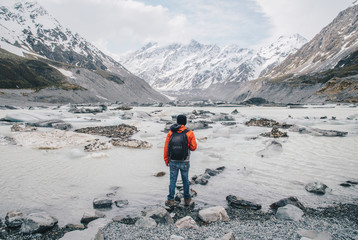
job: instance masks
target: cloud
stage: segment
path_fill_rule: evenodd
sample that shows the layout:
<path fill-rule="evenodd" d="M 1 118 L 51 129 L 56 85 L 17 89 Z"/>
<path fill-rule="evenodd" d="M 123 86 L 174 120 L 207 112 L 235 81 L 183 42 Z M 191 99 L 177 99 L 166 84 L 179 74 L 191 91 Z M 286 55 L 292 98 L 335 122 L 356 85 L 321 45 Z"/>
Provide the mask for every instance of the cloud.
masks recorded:
<path fill-rule="evenodd" d="M 57 19 L 66 27 L 79 34 L 98 46 L 101 50 L 111 52 L 122 52 L 128 50 L 134 50 L 150 41 L 154 41 L 163 44 L 167 44 L 176 41 L 189 41 L 191 37 L 188 32 L 189 24 L 184 14 L 171 15 L 168 9 L 159 5 L 154 6 L 148 5 L 138 1 L 126 0 L 37 0 L 42 5 Z"/>
<path fill-rule="evenodd" d="M 338 14 L 338 13 L 351 5 L 352 1 L 353 0 L 289 0 L 291 1 L 284 0 L 256 0 L 257 4 L 261 7 L 262 11 L 270 20 L 272 26 L 270 35 L 275 38 L 281 35 L 289 35 L 297 33 L 300 34 L 309 40 L 313 38 L 320 30 L 331 22 Z"/>

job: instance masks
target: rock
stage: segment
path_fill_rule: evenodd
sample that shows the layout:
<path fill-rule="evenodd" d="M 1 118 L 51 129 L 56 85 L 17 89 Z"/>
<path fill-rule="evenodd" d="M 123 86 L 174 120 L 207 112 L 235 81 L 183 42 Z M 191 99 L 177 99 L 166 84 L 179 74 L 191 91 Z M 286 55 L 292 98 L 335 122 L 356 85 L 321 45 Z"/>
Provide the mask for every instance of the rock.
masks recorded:
<path fill-rule="evenodd" d="M 326 192 L 327 187 L 328 189 L 327 185 L 324 184 L 319 182 L 311 182 L 313 183 L 308 183 L 305 187 L 306 191 L 314 193 L 318 195 L 324 195 Z"/>
<path fill-rule="evenodd" d="M 81 223 L 87 224 L 88 223 L 99 218 L 104 218 L 105 216 L 105 214 L 99 211 L 95 210 L 89 210 L 85 211 L 81 220 Z"/>
<path fill-rule="evenodd" d="M 94 142 L 89 144 L 84 147 L 84 150 L 88 152 L 98 151 L 110 149 L 111 148 L 111 144 L 108 143 L 110 142 L 105 142 L 98 140 L 100 139 L 95 139 Z"/>
<path fill-rule="evenodd" d="M 68 224 L 64 227 L 72 230 L 84 230 L 85 228 L 86 227 L 82 224 Z"/>
<path fill-rule="evenodd" d="M 186 239 L 180 236 L 175 235 L 171 235 L 170 238 L 170 240 L 183 240 Z"/>
<path fill-rule="evenodd" d="M 128 200 L 117 200 L 116 199 L 115 204 L 118 208 L 122 208 L 130 203 L 129 202 Z"/>
<path fill-rule="evenodd" d="M 261 119 L 252 119 L 246 122 L 245 123 L 246 126 L 251 126 L 268 127 L 278 126 L 280 125 L 279 122 L 276 121 L 263 118 L 259 118 Z"/>
<path fill-rule="evenodd" d="M 153 218 L 147 217 L 142 217 L 138 219 L 135 224 L 136 227 L 141 228 L 149 229 L 157 227 L 157 223 Z"/>
<path fill-rule="evenodd" d="M 318 136 L 335 137 L 345 137 L 348 133 L 349 132 L 345 132 L 333 130 L 322 130 L 322 129 L 306 127 L 294 125 L 290 127 L 290 130 L 296 132 L 303 134 L 309 134 L 314 136 Z"/>
<path fill-rule="evenodd" d="M 76 113 L 90 113 L 94 114 L 103 112 L 104 111 L 103 107 L 99 107 L 87 108 L 83 107 L 81 108 L 77 108 L 77 106 L 72 107 L 69 111 L 69 112 Z"/>
<path fill-rule="evenodd" d="M 234 207 L 232 208 L 247 209 L 257 210 L 261 209 L 261 205 L 250 202 L 245 200 L 239 199 L 236 196 L 230 195 L 226 197 L 226 199 L 228 202 L 229 206 Z"/>
<path fill-rule="evenodd" d="M 137 222 L 139 218 L 137 217 L 133 217 L 126 215 L 128 216 L 117 216 L 112 219 L 115 222 L 117 222 L 129 225 L 133 225 Z"/>
<path fill-rule="evenodd" d="M 63 130 L 68 130 L 72 129 L 72 125 L 61 120 L 57 119 L 52 119 L 54 120 L 49 120 L 34 122 L 29 123 L 25 124 L 28 126 L 35 127 L 40 127 L 53 128 Z"/>
<path fill-rule="evenodd" d="M 165 175 L 167 173 L 163 172 L 159 172 L 153 175 L 156 177 L 161 177 Z"/>
<path fill-rule="evenodd" d="M 100 208 L 111 208 L 112 204 L 113 203 L 111 199 L 107 198 L 97 198 L 93 200 L 93 207 L 97 209 Z"/>
<path fill-rule="evenodd" d="M 289 137 L 288 136 L 286 132 L 284 132 L 278 131 L 280 130 L 276 127 L 273 127 L 271 131 L 272 132 L 260 134 L 260 136 L 268 137 L 273 138 Z"/>
<path fill-rule="evenodd" d="M 200 176 L 195 178 L 195 180 L 193 179 L 196 184 L 205 185 L 209 182 L 208 181 L 205 177 L 202 176 L 204 175 L 200 175 Z"/>
<path fill-rule="evenodd" d="M 89 223 L 86 229 L 84 230 L 78 230 L 69 232 L 64 235 L 60 240 L 77 240 L 84 239 L 103 240 L 104 238 L 102 234 L 102 230 L 104 227 L 112 222 L 112 220 L 101 218 L 100 218 Z"/>
<path fill-rule="evenodd" d="M 236 120 L 231 116 L 226 114 L 219 114 L 221 115 L 216 115 L 212 117 L 211 116 L 211 121 L 232 121 Z"/>
<path fill-rule="evenodd" d="M 292 197 L 282 199 L 270 205 L 270 207 L 276 214 L 277 209 L 281 207 L 283 207 L 289 204 L 293 205 L 301 209 L 301 210 L 305 210 L 305 208 L 301 202 L 295 197 L 290 196 Z"/>
<path fill-rule="evenodd" d="M 282 152 L 282 144 L 277 141 L 273 140 L 267 144 L 266 148 L 257 152 L 256 155 L 262 157 L 269 157 L 276 156 L 277 154 Z"/>
<path fill-rule="evenodd" d="M 127 124 L 120 124 L 122 125 L 114 126 L 106 126 L 100 127 L 102 126 L 94 127 L 90 127 L 78 129 L 75 130 L 75 132 L 84 133 L 93 135 L 97 135 L 104 136 L 112 138 L 128 138 L 139 131 L 138 130 L 135 126 L 125 125 Z"/>
<path fill-rule="evenodd" d="M 237 109 L 235 109 L 235 110 L 230 113 L 232 114 L 238 114 L 239 113 Z"/>
<path fill-rule="evenodd" d="M 0 220 L 0 228 L 2 228 L 3 223 L 1 219 Z"/>
<path fill-rule="evenodd" d="M 194 229 L 198 230 L 199 228 L 197 224 L 191 216 L 187 216 L 185 217 L 180 219 L 174 224 L 180 229 Z"/>
<path fill-rule="evenodd" d="M 167 210 L 161 207 L 156 208 L 148 212 L 146 216 L 153 219 L 159 224 L 170 224 L 174 223 L 174 222 L 172 218 Z"/>
<path fill-rule="evenodd" d="M 23 223 L 21 226 L 21 232 L 26 234 L 41 233 L 51 229 L 58 223 L 58 220 L 44 212 L 40 213 L 33 213 L 28 215 L 24 218 Z"/>
<path fill-rule="evenodd" d="M 125 105 L 121 105 L 123 106 L 120 106 L 116 108 L 112 109 L 113 110 L 121 110 L 126 111 L 134 109 L 133 108 L 129 106 Z"/>
<path fill-rule="evenodd" d="M 196 121 L 194 122 L 189 122 L 186 126 L 188 129 L 193 130 L 207 129 L 210 128 L 207 122 L 203 121 Z M 169 128 L 168 132 L 170 130 Z"/>
<path fill-rule="evenodd" d="M 21 227 L 22 223 L 23 223 L 24 217 L 23 213 L 19 212 L 11 211 L 9 212 L 8 212 L 5 218 L 5 223 L 7 227 L 12 228 L 17 228 Z"/>
<path fill-rule="evenodd" d="M 229 217 L 224 207 L 220 206 L 214 206 L 216 207 L 212 207 L 205 209 L 199 211 L 199 218 L 203 221 L 207 223 L 219 221 L 229 221 Z"/>
<path fill-rule="evenodd" d="M 215 176 L 220 173 L 221 173 L 219 170 L 215 170 L 207 168 L 205 171 L 205 174 L 207 174 L 211 176 Z"/>
<path fill-rule="evenodd" d="M 115 146 L 125 147 L 132 148 L 143 149 L 147 148 L 151 148 L 152 146 L 152 144 L 151 144 L 146 141 L 131 139 L 123 139 L 125 140 L 119 139 L 112 139 L 110 142 Z"/>
<path fill-rule="evenodd" d="M 289 204 L 286 205 L 286 206 L 278 208 L 276 214 L 275 213 L 276 218 L 284 220 L 288 220 L 299 221 L 302 217 L 304 213 L 303 212 L 301 209 L 293 205 Z"/>
<path fill-rule="evenodd" d="M 298 231 L 297 233 L 300 237 L 309 239 L 314 240 L 333 240 L 332 235 L 326 232 L 320 232 L 312 230 L 298 229 Z"/>
<path fill-rule="evenodd" d="M 17 123 L 16 123 L 11 127 L 11 131 L 14 132 L 30 132 L 35 131 L 38 129 L 35 127 L 27 127 L 23 128 Z"/>
<path fill-rule="evenodd" d="M 231 121 L 228 121 L 220 123 L 225 126 L 231 126 L 236 125 L 236 122 Z"/>

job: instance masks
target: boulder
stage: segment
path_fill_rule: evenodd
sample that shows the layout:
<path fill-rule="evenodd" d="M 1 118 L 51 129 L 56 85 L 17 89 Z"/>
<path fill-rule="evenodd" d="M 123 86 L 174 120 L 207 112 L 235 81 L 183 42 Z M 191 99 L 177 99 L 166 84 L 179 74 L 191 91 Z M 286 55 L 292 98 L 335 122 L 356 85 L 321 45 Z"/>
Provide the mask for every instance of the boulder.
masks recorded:
<path fill-rule="evenodd" d="M 306 127 L 294 125 L 290 127 L 290 129 L 291 131 L 296 132 L 303 134 L 309 134 L 314 136 L 318 136 L 335 137 L 344 137 L 349 133 L 335 130 L 326 130 L 315 128 Z"/>
<path fill-rule="evenodd" d="M 163 172 L 159 172 L 153 175 L 156 177 L 161 177 L 165 175 L 167 173 Z"/>
<path fill-rule="evenodd" d="M 82 224 L 66 224 L 65 228 L 67 228 L 73 230 L 84 230 L 85 228 L 86 227 Z"/>
<path fill-rule="evenodd" d="M 212 207 L 205 209 L 199 211 L 199 217 L 202 221 L 207 223 L 219 221 L 229 221 L 229 217 L 224 207 L 220 206 L 214 206 L 216 207 Z"/>
<path fill-rule="evenodd" d="M 324 195 L 326 192 L 327 187 L 328 189 L 327 185 L 324 184 L 319 182 L 311 182 L 313 183 L 308 183 L 305 187 L 306 191 L 319 195 Z"/>
<path fill-rule="evenodd" d="M 86 211 L 85 211 L 82 218 L 81 219 L 81 223 L 87 224 L 88 223 L 99 218 L 104 218 L 105 216 L 105 214 L 99 211 L 95 210 L 88 210 Z"/>
<path fill-rule="evenodd" d="M 30 132 L 35 131 L 38 129 L 35 127 L 28 127 L 28 126 L 24 128 L 22 127 L 17 123 L 16 123 L 12 125 L 11 130 L 13 132 Z"/>
<path fill-rule="evenodd" d="M 153 219 L 159 224 L 170 224 L 174 223 L 173 219 L 172 218 L 167 210 L 161 207 L 158 207 L 158 208 L 151 210 L 147 213 L 146 217 L 152 218 Z"/>
<path fill-rule="evenodd" d="M 257 210 L 261 209 L 261 205 L 250 202 L 245 200 L 239 199 L 236 196 L 230 195 L 226 197 L 226 199 L 228 202 L 229 206 L 234 207 L 232 208 L 247 209 Z"/>
<path fill-rule="evenodd" d="M 235 119 L 231 116 L 230 115 L 221 113 L 220 115 L 216 115 L 212 117 L 211 118 L 212 121 L 234 121 Z"/>
<path fill-rule="evenodd" d="M 5 223 L 8 228 L 17 228 L 21 227 L 22 223 L 24 219 L 24 217 L 23 213 L 14 211 L 9 211 L 11 212 L 8 212 L 5 218 Z"/>
<path fill-rule="evenodd" d="M 196 121 L 194 122 L 189 122 L 186 126 L 188 129 L 193 130 L 207 129 L 210 128 L 210 127 L 206 121 Z M 168 132 L 170 130 L 169 128 Z"/>
<path fill-rule="evenodd" d="M 93 207 L 97 209 L 100 208 L 111 208 L 112 204 L 113 203 L 111 199 L 107 198 L 97 198 L 93 200 Z"/>
<path fill-rule="evenodd" d="M 128 200 L 117 200 L 116 199 L 115 204 L 118 208 L 122 208 L 130 203 L 129 202 Z"/>
<path fill-rule="evenodd" d="M 41 233 L 49 230 L 53 228 L 58 222 L 58 220 L 44 212 L 40 212 L 42 213 L 34 213 L 27 215 L 24 219 L 20 230 L 21 232 L 26 234 Z"/>
<path fill-rule="evenodd" d="M 100 139 L 95 139 L 94 142 L 93 142 L 89 144 L 84 147 L 84 150 L 88 152 L 97 151 L 106 150 L 111 148 L 111 144 L 108 143 L 110 142 L 105 142 L 98 140 Z"/>
<path fill-rule="evenodd" d="M 73 240 L 88 239 L 99 240 L 103 240 L 104 238 L 102 234 L 102 229 L 104 229 L 106 225 L 111 224 L 112 220 L 101 218 L 100 218 L 89 223 L 86 229 L 82 230 L 77 230 L 69 232 L 68 232 L 59 240 Z"/>
<path fill-rule="evenodd" d="M 142 217 L 138 219 L 135 224 L 136 227 L 144 229 L 148 229 L 157 227 L 157 223 L 153 218 L 147 217 Z"/>
<path fill-rule="evenodd" d="M 51 119 L 53 120 L 48 120 L 35 122 L 27 123 L 26 126 L 36 127 L 40 127 L 53 128 L 63 130 L 68 130 L 72 129 L 72 125 L 69 123 L 64 122 L 63 120 L 57 119 Z"/>
<path fill-rule="evenodd" d="M 75 132 L 84 133 L 94 135 L 104 136 L 112 138 L 128 138 L 139 131 L 135 126 L 125 125 L 127 124 L 120 124 L 122 125 L 108 126 L 87 127 L 86 128 L 76 129 Z"/>
<path fill-rule="evenodd" d="M 289 204 L 293 205 L 301 209 L 301 210 L 305 210 L 305 208 L 301 202 L 295 197 L 290 196 L 292 197 L 282 199 L 270 205 L 270 207 L 276 214 L 277 209 L 281 207 L 283 207 Z"/>
<path fill-rule="evenodd" d="M 150 148 L 153 146 L 149 142 L 140 140 L 130 139 L 112 139 L 110 142 L 113 144 L 111 145 L 123 147 L 134 148 L 141 149 Z"/>
<path fill-rule="evenodd" d="M 288 220 L 299 221 L 302 217 L 304 213 L 303 212 L 301 209 L 293 205 L 289 204 L 286 205 L 286 206 L 278 208 L 276 214 L 275 213 L 276 218 L 284 220 Z"/>
<path fill-rule="evenodd" d="M 271 131 L 272 132 L 260 134 L 260 136 L 274 138 L 288 137 L 288 136 L 286 132 L 282 132 L 277 128 L 279 127 L 273 127 Z"/>
<path fill-rule="evenodd" d="M 197 224 L 191 216 L 187 216 L 185 217 L 180 219 L 174 224 L 180 229 L 196 229 L 198 230 L 199 228 Z"/>
<path fill-rule="evenodd" d="M 139 218 L 137 217 L 132 217 L 128 215 L 126 216 L 117 216 L 112 219 L 115 222 L 117 222 L 129 225 L 133 225 L 137 222 Z"/>
<path fill-rule="evenodd" d="M 258 118 L 260 119 L 251 119 L 244 124 L 247 126 L 251 126 L 268 127 L 279 126 L 280 124 L 280 123 L 274 120 L 271 120 L 263 118 Z"/>
<path fill-rule="evenodd" d="M 297 234 L 302 238 L 300 239 L 304 238 L 312 240 L 333 240 L 332 235 L 326 232 L 320 232 L 312 230 L 298 229 L 298 230 Z"/>

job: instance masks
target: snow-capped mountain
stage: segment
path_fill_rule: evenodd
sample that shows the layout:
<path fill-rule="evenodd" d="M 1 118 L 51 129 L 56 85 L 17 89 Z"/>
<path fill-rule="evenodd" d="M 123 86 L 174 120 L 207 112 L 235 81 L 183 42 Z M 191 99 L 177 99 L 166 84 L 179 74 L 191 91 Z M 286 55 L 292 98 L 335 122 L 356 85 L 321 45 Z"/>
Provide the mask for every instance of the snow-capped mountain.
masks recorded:
<path fill-rule="evenodd" d="M 42 7 L 36 1 L 16 0 L 1 0 L 0 5 L 0 47 L 19 56 L 36 58 L 39 60 L 50 60 L 66 64 L 61 66 L 67 73 L 67 80 L 80 85 L 88 90 L 86 94 L 93 97 L 92 101 L 101 99 L 127 101 L 164 101 L 166 98 L 152 89 L 146 82 L 131 73 L 120 64 L 110 57 L 106 55 L 93 45 L 77 34 L 72 33 L 68 28 L 65 28 Z M 92 76 L 86 76 L 75 68 L 83 68 L 82 72 L 87 73 Z M 94 79 L 99 79 L 97 83 Z M 80 91 L 79 95 L 85 91 Z"/>
<path fill-rule="evenodd" d="M 333 69 L 342 58 L 357 50 L 358 48 L 358 0 L 351 7 L 339 13 L 339 14 L 330 24 L 325 27 L 307 44 L 289 57 L 278 66 L 271 71 L 267 76 L 271 78 L 281 76 L 285 74 L 293 74 L 300 75 L 316 73 L 328 70 Z"/>
<path fill-rule="evenodd" d="M 154 88 L 163 91 L 204 90 L 217 83 L 238 82 L 245 82 L 257 78 L 270 70 L 284 59 L 308 41 L 298 34 L 288 37 L 280 37 L 277 42 L 273 43 L 258 50 L 242 48 L 237 45 L 232 45 L 221 47 L 214 45 L 207 45 L 201 44 L 193 40 L 188 45 L 178 44 L 173 44 L 168 46 L 162 47 L 155 43 L 150 43 L 138 50 L 123 57 L 122 64 L 131 71 L 145 80 Z"/>
<path fill-rule="evenodd" d="M 344 102 L 358 103 L 358 97 L 358 1 L 355 1 L 352 6 L 340 12 L 336 18 L 331 23 L 325 27 L 310 41 L 294 53 L 286 58 L 285 60 L 259 79 L 245 83 L 235 90 L 230 92 L 231 100 L 238 101 L 243 101 L 253 98 L 263 98 L 269 101 L 285 103 L 321 103 L 325 101 Z M 223 91 L 227 94 L 227 90 Z"/>

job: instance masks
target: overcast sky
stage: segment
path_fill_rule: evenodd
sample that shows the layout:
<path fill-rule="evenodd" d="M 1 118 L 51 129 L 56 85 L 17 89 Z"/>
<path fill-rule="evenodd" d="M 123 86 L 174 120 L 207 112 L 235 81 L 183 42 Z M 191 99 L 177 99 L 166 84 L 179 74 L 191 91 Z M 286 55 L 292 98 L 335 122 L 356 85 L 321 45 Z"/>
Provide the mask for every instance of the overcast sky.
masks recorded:
<path fill-rule="evenodd" d="M 313 38 L 321 29 L 327 25 L 337 16 L 339 12 L 352 5 L 353 0 L 36 0 L 65 27 L 82 36 L 108 54 L 115 57 L 126 52 L 136 50 L 149 42 L 157 42 L 162 45 L 177 42 L 186 43 L 193 39 L 203 44 L 215 44 L 222 46 L 229 44 L 238 44 L 239 46 L 252 48 L 275 39 L 282 35 L 289 35 L 297 33 L 309 40 Z"/>

